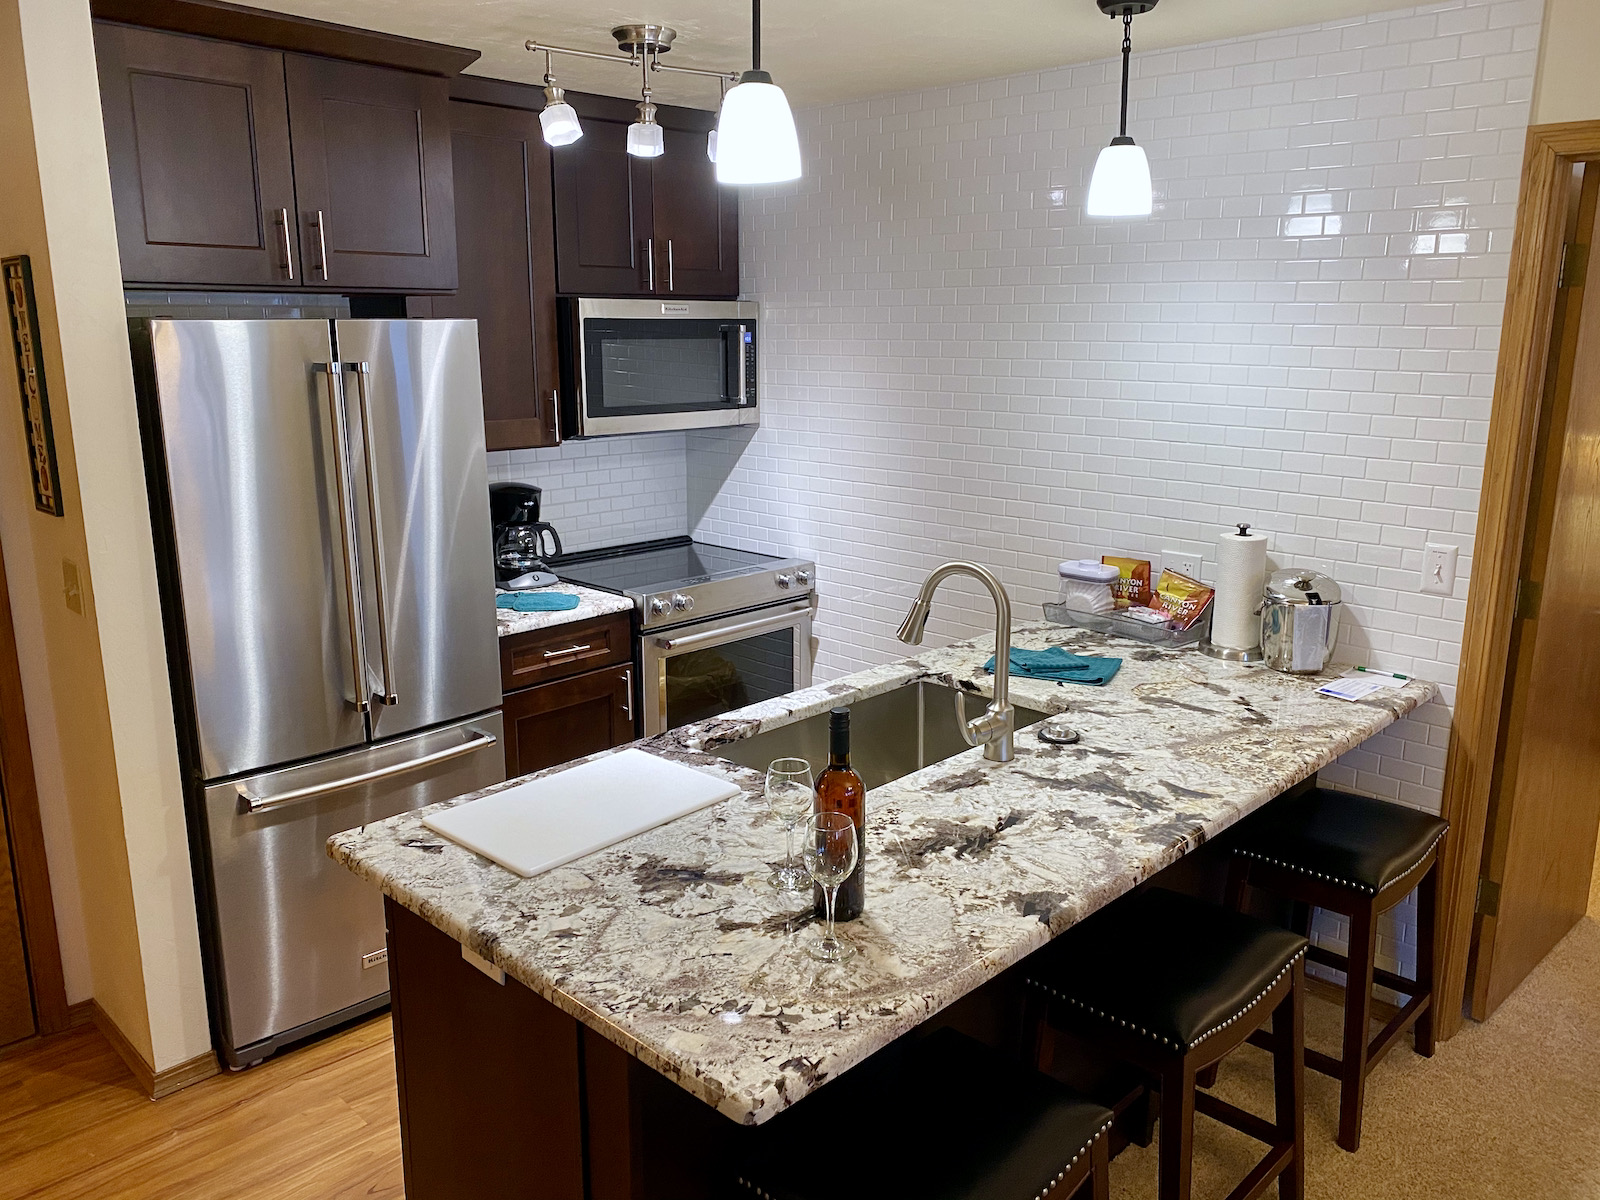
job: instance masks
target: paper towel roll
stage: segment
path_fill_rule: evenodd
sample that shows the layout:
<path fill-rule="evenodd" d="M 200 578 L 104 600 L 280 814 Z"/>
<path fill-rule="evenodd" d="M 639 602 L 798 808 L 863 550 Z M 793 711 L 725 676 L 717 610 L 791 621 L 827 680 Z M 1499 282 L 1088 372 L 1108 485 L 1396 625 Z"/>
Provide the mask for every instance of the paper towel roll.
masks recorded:
<path fill-rule="evenodd" d="M 1240 525 L 1239 530 L 1218 537 L 1213 620 L 1210 638 L 1214 645 L 1237 650 L 1255 649 L 1260 645 L 1260 619 L 1256 611 L 1260 602 L 1266 574 L 1266 535 L 1248 532 L 1248 526 Z"/>

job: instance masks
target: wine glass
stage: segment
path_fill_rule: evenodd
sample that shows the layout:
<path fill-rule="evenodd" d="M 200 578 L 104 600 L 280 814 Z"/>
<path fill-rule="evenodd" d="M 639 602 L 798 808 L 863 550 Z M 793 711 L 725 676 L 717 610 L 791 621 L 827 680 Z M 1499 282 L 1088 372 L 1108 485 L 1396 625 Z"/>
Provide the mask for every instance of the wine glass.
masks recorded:
<path fill-rule="evenodd" d="M 856 867 L 858 856 L 856 825 L 847 814 L 833 809 L 813 814 L 803 824 L 802 858 L 810 878 L 823 889 L 826 908 L 826 931 L 807 947 L 812 957 L 827 963 L 843 963 L 856 952 L 851 944 L 836 937 L 834 917 L 838 888 Z"/>
<path fill-rule="evenodd" d="M 770 764 L 766 775 L 765 794 L 768 806 L 785 828 L 786 853 L 783 865 L 775 869 L 768 878 L 769 885 L 784 893 L 810 893 L 810 882 L 805 868 L 796 862 L 793 849 L 793 834 L 800 821 L 810 812 L 814 797 L 813 773 L 809 762 L 799 758 L 780 758 Z"/>

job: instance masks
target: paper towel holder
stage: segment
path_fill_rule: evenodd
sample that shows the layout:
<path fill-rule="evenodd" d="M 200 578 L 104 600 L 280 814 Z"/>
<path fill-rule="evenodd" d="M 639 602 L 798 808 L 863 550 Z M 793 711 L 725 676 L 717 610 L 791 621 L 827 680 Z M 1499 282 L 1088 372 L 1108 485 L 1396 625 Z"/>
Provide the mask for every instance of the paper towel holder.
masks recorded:
<path fill-rule="evenodd" d="M 1220 646 L 1213 643 L 1208 635 L 1200 641 L 1197 648 L 1204 654 L 1224 661 L 1248 664 L 1265 662 L 1265 655 L 1259 644 L 1255 648 L 1242 649 Z M 1237 523 L 1238 537 L 1248 537 L 1250 529 L 1249 523 Z"/>

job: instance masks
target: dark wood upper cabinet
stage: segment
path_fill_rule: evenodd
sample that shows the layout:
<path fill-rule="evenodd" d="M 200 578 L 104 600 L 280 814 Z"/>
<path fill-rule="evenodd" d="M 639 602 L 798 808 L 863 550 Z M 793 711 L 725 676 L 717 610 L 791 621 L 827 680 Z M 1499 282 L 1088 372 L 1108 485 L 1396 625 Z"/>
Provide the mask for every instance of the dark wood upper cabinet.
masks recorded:
<path fill-rule="evenodd" d="M 274 51 L 96 21 L 94 32 L 123 277 L 130 282 L 235 286 L 288 285 L 299 280 L 303 270 L 295 228 L 295 198 L 282 55 Z"/>
<path fill-rule="evenodd" d="M 736 297 L 739 292 L 737 191 L 716 183 L 714 166 L 706 155 L 706 127 L 683 128 L 664 123 L 664 154 L 652 163 L 653 234 L 658 258 L 657 292 L 695 296 Z M 664 261 L 665 279 L 660 278 Z"/>
<path fill-rule="evenodd" d="M 335 289 L 450 290 L 457 285 L 455 233 L 447 81 L 439 77 L 291 53 L 284 57 L 300 235 L 308 282 Z"/>
<path fill-rule="evenodd" d="M 450 111 L 455 197 L 458 291 L 432 299 L 432 316 L 474 318 L 478 324 L 487 447 L 492 450 L 556 445 L 554 390 L 557 386 L 555 276 L 549 153 L 535 110 L 451 100 Z"/>
<path fill-rule="evenodd" d="M 661 105 L 657 113 L 665 132 L 665 155 L 652 160 L 635 158 L 626 153 L 626 131 L 637 115 L 630 101 L 568 92 L 567 97 L 579 114 L 585 135 L 576 142 L 552 150 L 558 283 L 563 294 L 594 296 L 677 296 L 685 298 L 725 298 L 738 296 L 737 196 L 715 182 L 715 168 L 706 155 L 705 138 L 714 117 L 710 113 Z"/>

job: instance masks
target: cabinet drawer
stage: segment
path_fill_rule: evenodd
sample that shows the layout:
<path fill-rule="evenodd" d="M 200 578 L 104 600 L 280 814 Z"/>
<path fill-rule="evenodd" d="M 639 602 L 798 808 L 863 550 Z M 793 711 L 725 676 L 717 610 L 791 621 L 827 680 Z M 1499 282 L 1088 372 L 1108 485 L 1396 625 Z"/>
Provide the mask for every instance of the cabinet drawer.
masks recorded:
<path fill-rule="evenodd" d="M 630 664 L 596 670 L 509 693 L 504 700 L 506 777 L 514 778 L 632 742 L 635 736 L 632 668 Z"/>
<path fill-rule="evenodd" d="M 532 685 L 607 666 L 631 661 L 631 622 L 628 612 L 504 637 L 500 640 L 502 690 L 507 693 Z"/>

